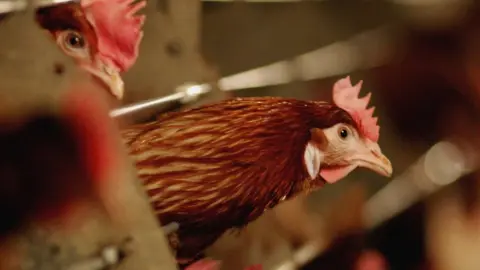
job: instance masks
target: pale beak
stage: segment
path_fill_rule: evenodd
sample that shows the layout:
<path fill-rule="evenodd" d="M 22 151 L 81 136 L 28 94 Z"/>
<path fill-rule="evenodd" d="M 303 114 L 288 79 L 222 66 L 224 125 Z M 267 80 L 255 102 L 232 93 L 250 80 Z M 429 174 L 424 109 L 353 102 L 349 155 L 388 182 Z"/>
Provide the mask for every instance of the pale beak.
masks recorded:
<path fill-rule="evenodd" d="M 368 141 L 365 144 L 365 149 L 358 154 L 356 154 L 352 161 L 355 165 L 369 169 L 383 176 L 390 177 L 392 174 L 393 169 L 390 160 L 386 156 L 382 154 L 380 149 L 377 143 L 372 142 Z"/>
<path fill-rule="evenodd" d="M 85 69 L 89 72 L 96 78 L 102 82 L 108 89 L 107 90 L 120 101 L 123 98 L 124 92 L 124 84 L 123 80 L 120 75 L 119 71 L 109 65 L 102 62 L 98 61 L 96 66 L 85 66 Z"/>

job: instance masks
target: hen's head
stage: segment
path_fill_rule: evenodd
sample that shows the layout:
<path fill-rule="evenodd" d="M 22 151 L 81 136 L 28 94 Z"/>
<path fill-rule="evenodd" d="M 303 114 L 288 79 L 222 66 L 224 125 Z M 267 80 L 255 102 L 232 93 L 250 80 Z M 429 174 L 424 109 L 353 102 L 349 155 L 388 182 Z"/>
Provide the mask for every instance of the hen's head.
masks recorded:
<path fill-rule="evenodd" d="M 304 160 L 307 171 L 311 178 L 314 179 L 319 175 L 325 180 L 330 183 L 335 182 L 345 176 L 357 167 L 362 167 L 370 169 L 384 176 L 390 176 L 392 173 L 392 167 L 390 162 L 382 153 L 378 144 L 379 132 L 379 127 L 377 124 L 377 118 L 372 116 L 375 107 L 367 108 L 370 98 L 370 92 L 366 97 L 362 98 L 358 97 L 362 84 L 361 80 L 356 86 L 351 85 L 349 76 L 338 81 L 334 86 L 333 91 L 334 111 L 339 112 L 331 116 L 336 119 L 333 124 L 325 128 L 315 127 L 310 129 L 311 135 L 304 154 Z M 339 116 L 344 119 L 339 121 Z M 326 117 L 323 113 L 321 117 Z"/>
<path fill-rule="evenodd" d="M 41 26 L 50 32 L 63 52 L 74 59 L 80 66 L 91 74 L 102 84 L 107 87 L 110 93 L 118 99 L 123 98 L 124 88 L 123 81 L 120 74 L 128 70 L 135 62 L 138 56 L 139 45 L 143 36 L 142 27 L 145 17 L 136 13 L 146 5 L 146 1 L 131 3 L 135 0 L 80 0 L 80 3 L 69 3 L 41 9 L 37 12 L 37 20 Z"/>

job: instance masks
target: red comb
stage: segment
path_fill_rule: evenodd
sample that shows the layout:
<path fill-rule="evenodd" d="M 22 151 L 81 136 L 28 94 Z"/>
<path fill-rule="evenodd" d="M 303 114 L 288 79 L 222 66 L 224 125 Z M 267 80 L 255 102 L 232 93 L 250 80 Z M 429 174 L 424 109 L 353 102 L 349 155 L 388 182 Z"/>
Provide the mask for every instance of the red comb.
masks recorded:
<path fill-rule="evenodd" d="M 378 142 L 380 127 L 377 125 L 378 117 L 372 117 L 375 107 L 367 108 L 372 93 L 368 93 L 365 97 L 361 98 L 358 97 L 363 81 L 361 81 L 354 86 L 352 86 L 349 75 L 347 77 L 339 80 L 334 84 L 333 91 L 333 100 L 336 105 L 349 113 L 356 122 L 359 128 L 359 133 L 374 142 Z"/>
<path fill-rule="evenodd" d="M 98 52 L 102 58 L 106 58 L 116 65 L 120 72 L 128 70 L 135 62 L 138 55 L 139 45 L 143 35 L 142 27 L 145 19 L 145 15 L 137 15 L 135 14 L 147 4 L 144 0 L 133 4 L 133 0 L 81 0 L 81 4 L 90 22 L 95 29 L 98 40 Z"/>

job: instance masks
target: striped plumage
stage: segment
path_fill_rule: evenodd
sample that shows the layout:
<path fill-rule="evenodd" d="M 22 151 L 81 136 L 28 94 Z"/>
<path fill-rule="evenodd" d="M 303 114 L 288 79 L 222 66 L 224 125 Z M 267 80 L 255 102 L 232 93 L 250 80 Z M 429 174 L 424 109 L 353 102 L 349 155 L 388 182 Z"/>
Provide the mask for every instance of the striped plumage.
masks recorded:
<path fill-rule="evenodd" d="M 325 182 L 319 178 L 310 180 L 303 164 L 303 157 L 311 128 L 326 128 L 341 122 L 356 126 L 348 113 L 334 105 L 322 102 L 304 101 L 282 98 L 242 98 L 164 115 L 154 122 L 134 126 L 122 131 L 122 135 L 137 166 L 139 178 L 143 181 L 155 210 L 162 223 L 177 222 L 181 225 L 178 234 L 180 245 L 176 247 L 178 260 L 189 260 L 203 251 L 228 229 L 243 226 L 257 218 L 267 209 L 299 192 L 321 187 Z"/>

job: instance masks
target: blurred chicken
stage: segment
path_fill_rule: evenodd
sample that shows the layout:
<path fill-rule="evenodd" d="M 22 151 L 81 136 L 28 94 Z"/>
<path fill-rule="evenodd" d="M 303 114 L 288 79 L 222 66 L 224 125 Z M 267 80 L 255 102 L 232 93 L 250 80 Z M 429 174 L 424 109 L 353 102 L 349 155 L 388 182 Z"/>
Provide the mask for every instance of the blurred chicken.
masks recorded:
<path fill-rule="evenodd" d="M 143 36 L 141 29 L 145 18 L 143 15 L 134 15 L 147 4 L 143 1 L 133 4 L 131 0 L 82 0 L 78 3 L 74 2 L 38 9 L 36 18 L 41 27 L 49 31 L 63 52 L 71 57 L 85 70 L 93 75 L 96 80 L 107 88 L 112 95 L 118 99 L 122 99 L 124 92 L 124 85 L 120 73 L 127 71 L 135 62 L 138 56 L 139 45 Z"/>
<path fill-rule="evenodd" d="M 373 108 L 367 109 L 370 95 L 362 99 L 358 98 L 361 82 L 353 87 L 348 77 L 336 82 L 333 91 L 334 104 L 323 102 L 268 97 L 235 99 L 184 111 L 167 114 L 153 122 L 134 126 L 123 131 L 123 137 L 136 164 L 139 176 L 144 182 L 158 217 L 165 224 L 176 221 L 181 227 L 176 233 L 176 241 L 171 241 L 180 265 L 187 265 L 202 257 L 204 249 L 211 245 L 226 231 L 233 228 L 241 228 L 261 216 L 264 211 L 293 196 L 320 188 L 326 183 L 334 183 L 359 166 L 368 168 L 382 175 L 390 176 L 392 172 L 391 162 L 382 154 L 378 144 L 379 128 L 376 123 L 377 119 L 372 117 Z"/>

